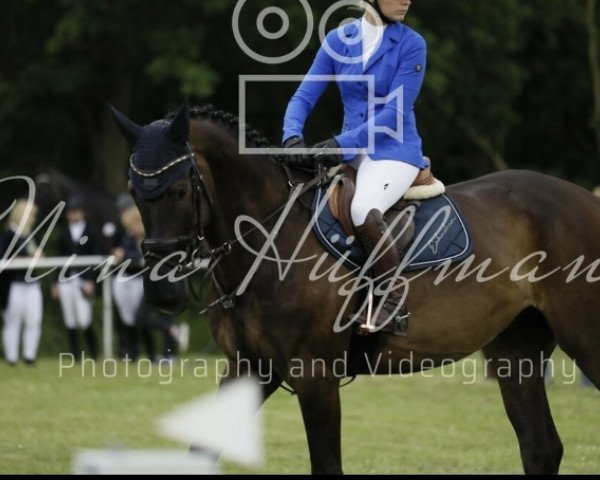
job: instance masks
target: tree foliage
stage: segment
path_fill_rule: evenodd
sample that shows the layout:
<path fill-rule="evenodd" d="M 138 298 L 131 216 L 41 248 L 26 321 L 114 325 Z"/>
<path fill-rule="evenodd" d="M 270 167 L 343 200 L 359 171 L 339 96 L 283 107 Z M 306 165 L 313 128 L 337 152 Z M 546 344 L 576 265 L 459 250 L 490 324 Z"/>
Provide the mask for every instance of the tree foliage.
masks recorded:
<path fill-rule="evenodd" d="M 178 0 L 168 3 L 156 0 L 1 0 L 3 43 L 0 49 L 0 173 L 5 176 L 20 173 L 33 174 L 50 166 L 92 181 L 113 195 L 125 187 L 127 148 L 107 115 L 106 103 L 111 103 L 142 123 L 159 117 L 186 98 L 199 103 L 210 102 L 235 113 L 238 109 L 238 79 L 241 74 L 305 74 L 320 43 L 315 31 L 306 49 L 290 62 L 280 65 L 266 65 L 252 59 L 241 50 L 232 33 L 232 16 L 237 0 Z M 428 68 L 426 81 L 416 108 L 426 152 L 434 158 L 436 170 L 447 182 L 466 179 L 498 169 L 527 167 L 549 172 L 591 186 L 600 172 L 600 94 L 597 39 L 598 9 L 596 0 L 495 0 L 491 2 L 467 0 L 450 4 L 445 0 L 415 1 L 406 23 L 424 35 L 428 43 Z M 293 50 L 303 38 L 307 21 L 299 0 L 280 1 L 247 0 L 240 18 L 240 30 L 249 45 L 264 55 L 277 56 Z M 279 139 L 283 110 L 295 84 L 264 82 L 249 86 L 246 104 L 249 118 L 276 143 Z M 307 132 L 315 141 L 322 140 L 340 126 L 339 98 L 333 88 L 318 107 Z M 274 42 L 263 38 L 255 26 L 260 11 L 275 4 L 289 14 L 291 30 Z M 319 20 L 331 2 L 311 2 L 315 20 Z M 332 29 L 348 12 L 337 12 L 327 24 Z M 266 24 L 274 32 L 282 24 L 273 15 Z"/>

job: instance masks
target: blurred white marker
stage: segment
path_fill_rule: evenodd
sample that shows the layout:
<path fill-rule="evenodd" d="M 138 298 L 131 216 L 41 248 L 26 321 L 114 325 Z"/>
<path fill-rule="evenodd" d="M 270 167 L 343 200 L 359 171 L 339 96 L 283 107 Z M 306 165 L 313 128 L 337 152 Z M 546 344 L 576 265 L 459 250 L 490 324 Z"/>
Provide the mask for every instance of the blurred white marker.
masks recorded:
<path fill-rule="evenodd" d="M 200 455 L 190 455 L 187 451 L 151 450 L 80 450 L 76 455 L 73 466 L 73 473 L 77 475 L 179 475 L 212 474 L 219 473 L 214 459 Z"/>
<path fill-rule="evenodd" d="M 191 454 L 187 451 L 167 450 L 83 450 L 78 452 L 74 461 L 73 470 L 75 474 L 214 474 L 218 472 L 214 454 L 219 453 L 223 458 L 249 466 L 259 467 L 263 460 L 263 448 L 261 426 L 260 408 L 262 392 L 257 382 L 248 379 L 242 379 L 233 381 L 221 388 L 218 394 L 212 394 L 184 404 L 158 420 L 158 427 L 163 435 L 185 443 L 187 448 L 192 444 L 200 451 Z"/>
<path fill-rule="evenodd" d="M 158 425 L 162 434 L 173 439 L 220 454 L 224 458 L 246 465 L 260 467 L 263 459 L 263 450 L 261 430 L 261 419 L 259 409 L 261 402 L 261 389 L 257 382 L 244 378 L 225 384 L 218 393 L 192 401 L 176 409 L 158 420 Z"/>

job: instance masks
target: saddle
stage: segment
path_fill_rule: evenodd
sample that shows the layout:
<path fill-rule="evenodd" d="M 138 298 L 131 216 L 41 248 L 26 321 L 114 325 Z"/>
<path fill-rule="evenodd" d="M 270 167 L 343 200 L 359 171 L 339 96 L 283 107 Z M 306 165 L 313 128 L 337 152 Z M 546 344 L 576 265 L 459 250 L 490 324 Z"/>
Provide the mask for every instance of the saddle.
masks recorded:
<path fill-rule="evenodd" d="M 472 253 L 473 244 L 467 222 L 452 199 L 444 193 L 445 189 L 444 185 L 433 177 L 430 170 L 426 169 L 421 173 L 403 199 L 385 213 L 385 220 L 393 235 L 399 255 L 403 260 L 403 272 L 411 272 L 436 267 L 442 264 L 452 264 L 464 260 Z M 351 219 L 350 208 L 355 188 L 356 171 L 346 166 L 343 173 L 336 172 L 335 181 L 325 183 L 315 190 L 311 203 L 314 233 L 323 246 L 334 258 L 339 259 L 351 270 L 360 269 L 368 257 L 357 239 Z"/>
<path fill-rule="evenodd" d="M 354 168 L 347 164 L 342 166 L 341 171 L 342 175 L 339 182 L 330 194 L 328 205 L 334 218 L 341 224 L 347 236 L 355 236 L 355 231 L 351 217 L 350 208 L 355 191 L 356 177 L 357 173 Z M 436 197 L 445 193 L 445 187 L 443 183 L 434 177 L 431 171 L 431 161 L 427 158 L 428 168 L 422 169 L 411 187 L 402 199 L 390 209 L 392 215 L 403 210 L 412 202 Z M 414 233 L 414 225 L 406 228 L 406 233 L 398 241 L 398 247 L 401 251 L 410 241 Z M 402 228 L 407 220 L 400 220 L 398 227 Z"/>

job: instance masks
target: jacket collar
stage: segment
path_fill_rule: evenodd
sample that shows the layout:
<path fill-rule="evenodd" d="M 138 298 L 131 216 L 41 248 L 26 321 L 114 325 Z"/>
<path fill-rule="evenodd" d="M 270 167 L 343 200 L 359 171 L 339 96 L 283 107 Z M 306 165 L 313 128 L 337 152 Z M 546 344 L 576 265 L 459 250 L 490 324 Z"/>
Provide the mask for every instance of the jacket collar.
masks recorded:
<path fill-rule="evenodd" d="M 365 73 L 386 53 L 390 50 L 401 40 L 405 28 L 403 24 L 398 21 L 388 25 L 385 30 L 381 44 L 377 50 L 369 60 Z M 347 46 L 350 58 L 357 58 L 362 56 L 362 40 L 359 40 L 362 34 L 361 19 L 357 19 L 343 27 L 345 36 L 349 39 Z"/>

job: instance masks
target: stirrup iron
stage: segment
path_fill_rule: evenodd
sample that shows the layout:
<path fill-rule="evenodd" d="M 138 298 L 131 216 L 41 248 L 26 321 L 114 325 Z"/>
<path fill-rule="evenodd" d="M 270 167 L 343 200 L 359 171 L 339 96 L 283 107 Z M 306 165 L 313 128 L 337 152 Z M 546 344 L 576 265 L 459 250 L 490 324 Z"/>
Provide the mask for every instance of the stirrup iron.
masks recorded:
<path fill-rule="evenodd" d="M 358 325 L 355 330 L 358 335 L 364 336 L 376 333 L 385 333 L 400 336 L 406 336 L 408 333 L 409 320 L 410 314 L 404 304 L 401 308 L 399 312 L 395 314 L 392 319 L 388 319 L 386 325 L 382 327 L 378 327 L 375 323 L 373 317 L 373 290 L 370 288 L 367 300 L 367 311 L 366 322 Z M 381 308 L 379 314 L 383 311 L 386 312 L 386 308 Z"/>

